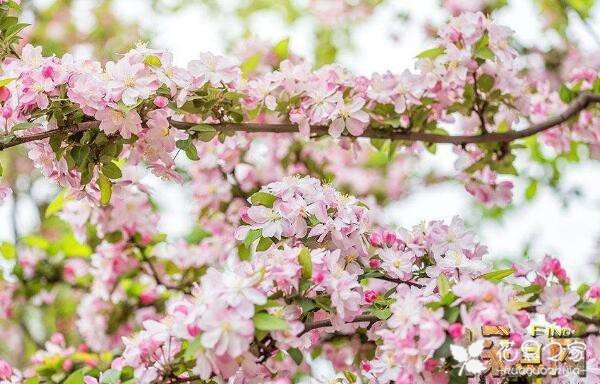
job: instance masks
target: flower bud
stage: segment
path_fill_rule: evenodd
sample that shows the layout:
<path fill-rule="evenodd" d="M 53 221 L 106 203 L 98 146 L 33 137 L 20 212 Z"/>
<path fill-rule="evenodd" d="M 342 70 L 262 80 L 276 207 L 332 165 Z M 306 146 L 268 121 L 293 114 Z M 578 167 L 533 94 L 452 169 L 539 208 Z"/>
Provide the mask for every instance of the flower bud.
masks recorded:
<path fill-rule="evenodd" d="M 157 96 L 153 101 L 155 106 L 159 108 L 163 108 L 167 106 L 169 101 L 168 100 L 166 97 L 162 96 Z"/>
<path fill-rule="evenodd" d="M 44 66 L 42 70 L 42 76 L 45 78 L 51 78 L 54 74 L 54 68 L 51 66 Z"/>
<path fill-rule="evenodd" d="M 374 269 L 379 268 L 381 265 L 381 260 L 377 258 L 373 258 L 369 260 L 369 266 Z"/>
<path fill-rule="evenodd" d="M 0 359 L 0 379 L 9 379 L 12 374 L 12 369 L 9 363 L 8 363 L 4 360 Z"/>
<path fill-rule="evenodd" d="M 375 291 L 371 290 L 367 290 L 364 294 L 364 298 L 367 303 L 372 303 L 376 300 L 378 295 L 377 294 Z"/>
<path fill-rule="evenodd" d="M 3 86 L 1 87 L 0 88 L 0 101 L 4 102 L 10 98 L 11 94 L 7 87 Z"/>
<path fill-rule="evenodd" d="M 458 323 L 453 323 L 448 326 L 448 333 L 452 339 L 456 341 L 457 340 L 461 338 L 463 334 L 463 328 L 462 324 Z"/>
<path fill-rule="evenodd" d="M 372 246 L 379 247 L 382 245 L 383 240 L 381 234 L 378 232 L 373 232 L 375 233 L 371 233 L 369 237 L 369 241 Z"/>

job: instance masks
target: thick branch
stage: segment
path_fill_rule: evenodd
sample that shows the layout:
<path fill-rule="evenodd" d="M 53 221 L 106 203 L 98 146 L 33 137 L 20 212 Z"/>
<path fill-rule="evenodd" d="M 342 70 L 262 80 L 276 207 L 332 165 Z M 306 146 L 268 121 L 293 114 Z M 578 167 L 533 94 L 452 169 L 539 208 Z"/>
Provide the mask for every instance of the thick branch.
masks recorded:
<path fill-rule="evenodd" d="M 418 132 L 408 132 L 368 127 L 360 137 L 398 140 L 403 141 L 419 141 L 429 143 L 463 144 L 474 143 L 506 143 L 534 135 L 563 123 L 583 110 L 593 103 L 600 103 L 600 94 L 594 93 L 582 93 L 561 113 L 543 122 L 532 125 L 522 130 L 499 133 L 485 133 L 478 135 L 448 135 Z M 219 132 L 236 131 L 254 133 L 298 133 L 298 126 L 292 123 L 270 124 L 248 123 L 216 123 L 211 125 Z M 55 134 L 80 132 L 100 126 L 98 121 L 89 121 L 73 126 L 65 127 L 23 137 L 17 137 L 5 143 L 0 143 L 0 151 L 15 146 L 25 143 L 45 139 Z M 327 136 L 329 127 L 325 126 L 311 126 L 311 135 L 314 137 Z M 185 131 L 195 125 L 194 123 L 171 121 L 172 126 Z M 346 132 L 343 134 L 352 137 Z"/>

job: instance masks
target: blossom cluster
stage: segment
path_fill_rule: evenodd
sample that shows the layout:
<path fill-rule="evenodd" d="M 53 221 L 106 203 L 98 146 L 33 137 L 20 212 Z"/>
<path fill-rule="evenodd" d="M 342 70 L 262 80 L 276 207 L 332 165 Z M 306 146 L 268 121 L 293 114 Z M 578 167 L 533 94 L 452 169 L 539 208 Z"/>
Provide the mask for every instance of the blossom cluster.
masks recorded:
<path fill-rule="evenodd" d="M 532 115 L 534 122 L 549 117 L 559 108 L 558 91 L 532 85 L 519 71 L 516 52 L 509 44 L 511 29 L 495 24 L 481 13 L 462 13 L 440 29 L 436 47 L 421 53 L 416 62 L 416 72 L 374 74 L 370 77 L 357 76 L 339 65 L 328 65 L 313 71 L 308 63 L 297 57 L 276 60 L 277 70 L 250 72 L 235 59 L 204 53 L 185 68 L 176 66 L 170 53 L 139 46 L 115 62 L 101 63 L 90 60 L 79 60 L 68 54 L 61 58 L 41 56 L 41 47 L 24 46 L 21 58 L 6 58 L 2 64 L 1 111 L 0 123 L 6 133 L 4 140 L 95 121 L 83 135 L 56 136 L 29 144 L 29 156 L 46 177 L 71 188 L 94 195 L 94 188 L 105 194 L 103 199 L 108 199 L 109 180 L 119 179 L 117 160 L 133 165 L 143 162 L 157 175 L 181 182 L 181 177 L 175 170 L 175 155 L 182 148 L 191 160 L 199 158 L 199 141 L 226 140 L 226 134 L 218 132 L 212 124 L 251 122 L 264 124 L 289 122 L 298 126 L 299 133 L 309 135 L 312 127 L 326 126 L 331 137 L 360 137 L 366 129 L 440 132 L 442 124 L 452 123 L 459 115 L 468 124 L 460 124 L 463 133 L 475 134 L 516 129 L 522 116 Z M 469 192 L 485 204 L 505 204 L 510 198 L 511 183 L 496 182 L 497 175 L 512 167 L 495 167 L 493 161 L 483 174 L 473 174 L 495 157 L 512 158 L 506 151 L 480 146 L 476 169 L 470 166 L 464 178 Z M 563 128 L 548 130 L 542 140 L 561 150 L 570 142 L 561 132 L 570 132 L 591 145 L 597 145 L 597 114 L 591 110 L 581 114 L 570 130 Z M 571 95 L 595 87 L 597 74 L 593 69 L 577 68 L 566 86 Z M 172 120 L 187 121 L 185 128 L 174 128 Z"/>
<path fill-rule="evenodd" d="M 585 300 L 598 300 L 598 288 L 590 287 L 585 299 L 570 290 L 568 277 L 557 259 L 546 257 L 541 264 L 515 265 L 509 270 L 494 270 L 483 259 L 487 251 L 457 217 L 450 222 L 436 221 L 398 229 L 373 228 L 368 220 L 368 209 L 351 196 L 346 196 L 312 178 L 288 178 L 267 185 L 249 199 L 250 206 L 239 210 L 241 224 L 235 233 L 240 244 L 216 260 L 199 262 L 192 267 L 207 266 L 189 291 L 180 291 L 163 280 L 158 283 L 139 277 L 145 288 L 136 293 L 140 305 L 134 321 L 128 320 L 105 341 L 91 335 L 86 338 L 87 348 L 98 350 L 123 348 L 99 380 L 115 374 L 130 375 L 136 382 L 145 383 L 194 380 L 226 379 L 245 382 L 292 382 L 292 377 L 304 377 L 318 383 L 354 377 L 361 382 L 447 383 L 452 370 L 458 367 L 442 346 L 448 343 L 461 343 L 467 331 L 478 332 L 483 325 L 509 325 L 513 331 L 510 339 L 518 341 L 533 318 L 540 315 L 565 326 L 582 325 L 574 316 L 584 308 Z M 95 277 L 92 293 L 82 305 L 80 327 L 107 330 L 105 312 L 129 294 L 121 289 L 105 292 L 103 287 L 113 287 L 120 277 L 140 269 L 139 261 L 131 257 L 136 248 L 118 242 L 100 247 L 93 257 L 90 273 Z M 161 286 L 176 293 L 166 300 L 163 314 L 158 312 Z M 344 351 L 329 350 L 327 339 L 336 334 Z M 97 383 L 97 374 L 89 371 L 85 383 Z M 60 347 L 64 359 L 69 359 L 75 351 Z M 338 352 L 358 358 L 345 360 L 336 358 Z M 590 357 L 598 354 L 590 338 Z M 328 360 L 331 368 L 313 370 Z M 596 360 L 591 360 L 590 376 L 594 374 Z M 186 253 L 193 248 L 173 245 Z M 355 343 L 358 334 L 365 339 Z"/>

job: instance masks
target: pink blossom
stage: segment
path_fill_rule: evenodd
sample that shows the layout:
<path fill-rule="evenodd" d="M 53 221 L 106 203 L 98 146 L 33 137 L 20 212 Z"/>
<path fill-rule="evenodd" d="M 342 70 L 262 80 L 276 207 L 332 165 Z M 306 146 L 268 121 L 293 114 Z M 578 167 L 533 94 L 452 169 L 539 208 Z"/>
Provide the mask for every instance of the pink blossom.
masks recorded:
<path fill-rule="evenodd" d="M 362 134 L 368 125 L 369 119 L 369 115 L 364 111 L 362 109 L 365 103 L 364 99 L 357 98 L 348 104 L 342 100 L 338 101 L 336 108 L 336 115 L 329 127 L 329 134 L 334 137 L 339 137 L 345 128 L 351 135 L 358 136 Z"/>
<path fill-rule="evenodd" d="M 547 316 L 549 321 L 564 317 L 570 318 L 576 311 L 575 305 L 579 300 L 579 295 L 575 292 L 566 292 L 561 284 L 556 284 L 545 288 L 540 295 L 541 304 L 537 306 L 537 311 Z"/>
<path fill-rule="evenodd" d="M 208 312 L 203 315 L 199 323 L 203 332 L 201 336 L 202 343 L 204 347 L 214 351 L 215 355 L 222 355 L 226 354 L 234 358 L 239 356 L 246 351 L 252 340 L 254 332 L 254 326 L 251 320 L 242 317 L 236 312 L 226 308 L 225 306 L 214 305 Z"/>
<path fill-rule="evenodd" d="M 139 134 L 142 129 L 141 124 L 142 122 L 140 117 L 136 110 L 131 110 L 126 113 L 114 109 L 106 108 L 96 112 L 95 116 L 100 122 L 100 129 L 109 135 L 117 132 L 126 139 L 131 137 L 132 134 Z"/>

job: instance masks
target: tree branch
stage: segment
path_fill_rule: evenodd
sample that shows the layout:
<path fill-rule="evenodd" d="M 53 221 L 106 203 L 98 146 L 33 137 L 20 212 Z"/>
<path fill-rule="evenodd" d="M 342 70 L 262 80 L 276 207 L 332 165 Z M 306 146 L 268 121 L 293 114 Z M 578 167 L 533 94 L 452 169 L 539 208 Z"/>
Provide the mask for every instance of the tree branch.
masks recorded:
<path fill-rule="evenodd" d="M 320 320 L 322 321 L 317 321 L 305 324 L 305 328 L 298 336 L 302 336 L 302 335 L 315 329 L 328 327 L 332 326 L 331 320 Z M 360 315 L 353 320 L 347 323 L 361 323 L 365 322 L 372 323 L 379 321 L 384 321 L 376 316 L 372 315 Z"/>
<path fill-rule="evenodd" d="M 454 144 L 459 145 L 473 143 L 506 143 L 534 135 L 563 123 L 583 110 L 593 103 L 600 103 L 600 93 L 582 93 L 561 113 L 543 122 L 532 125 L 525 129 L 500 133 L 485 133 L 478 135 L 449 135 L 420 132 L 409 132 L 368 127 L 359 137 L 363 137 L 432 143 Z M 248 123 L 215 123 L 210 125 L 220 132 L 235 131 L 253 133 L 298 133 L 298 126 L 292 123 L 270 124 Z M 25 143 L 45 139 L 55 134 L 68 133 L 75 133 L 98 127 L 99 121 L 88 121 L 76 125 L 59 128 L 37 134 L 21 137 L 17 137 L 0 144 L 0 151 Z M 327 136 L 329 127 L 325 126 L 311 126 L 311 137 Z M 186 130 L 197 124 L 172 120 L 171 124 L 175 129 Z M 344 131 L 343 136 L 355 137 Z"/>

